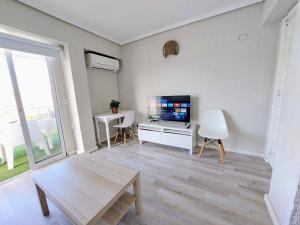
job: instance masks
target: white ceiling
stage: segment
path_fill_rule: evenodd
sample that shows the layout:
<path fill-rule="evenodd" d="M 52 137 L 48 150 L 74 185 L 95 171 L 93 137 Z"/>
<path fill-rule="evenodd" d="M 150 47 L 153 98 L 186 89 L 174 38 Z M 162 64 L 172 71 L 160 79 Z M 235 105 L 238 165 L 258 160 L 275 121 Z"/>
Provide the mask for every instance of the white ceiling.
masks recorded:
<path fill-rule="evenodd" d="M 210 17 L 250 5 L 264 0 L 126 0 L 37 0 L 18 0 L 24 3 L 60 19 L 103 37 L 119 44 L 124 44 L 155 34 Z"/>

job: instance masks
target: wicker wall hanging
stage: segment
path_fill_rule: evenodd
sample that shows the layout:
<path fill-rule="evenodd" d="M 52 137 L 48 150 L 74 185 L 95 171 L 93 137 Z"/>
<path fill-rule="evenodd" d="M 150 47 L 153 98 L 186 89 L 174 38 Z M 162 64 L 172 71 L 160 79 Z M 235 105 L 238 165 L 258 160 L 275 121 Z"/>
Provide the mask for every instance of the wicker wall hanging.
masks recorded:
<path fill-rule="evenodd" d="M 178 55 L 179 51 L 179 47 L 178 43 L 174 40 L 169 40 L 171 41 L 168 41 L 164 44 L 163 49 L 163 54 L 165 58 L 169 56 L 170 55 Z"/>

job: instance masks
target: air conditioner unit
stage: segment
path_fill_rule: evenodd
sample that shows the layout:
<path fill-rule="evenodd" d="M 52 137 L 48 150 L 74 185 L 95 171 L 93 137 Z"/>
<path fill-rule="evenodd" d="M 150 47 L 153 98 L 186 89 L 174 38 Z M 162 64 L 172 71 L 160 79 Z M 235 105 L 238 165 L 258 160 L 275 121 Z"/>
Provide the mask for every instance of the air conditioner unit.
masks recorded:
<path fill-rule="evenodd" d="M 108 70 L 116 72 L 119 71 L 120 66 L 119 61 L 118 59 L 115 59 L 104 56 L 91 53 L 86 53 L 85 55 L 86 65 L 88 69 L 99 69 Z"/>

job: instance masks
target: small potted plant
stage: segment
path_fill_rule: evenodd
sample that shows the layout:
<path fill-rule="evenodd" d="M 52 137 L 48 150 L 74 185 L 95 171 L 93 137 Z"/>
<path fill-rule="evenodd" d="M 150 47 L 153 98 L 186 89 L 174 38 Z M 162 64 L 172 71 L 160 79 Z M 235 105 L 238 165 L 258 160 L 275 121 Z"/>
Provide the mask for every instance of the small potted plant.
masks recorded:
<path fill-rule="evenodd" d="M 110 109 L 111 109 L 113 114 L 114 114 L 118 113 L 118 109 L 120 105 L 120 102 L 116 100 L 111 100 L 110 105 Z"/>

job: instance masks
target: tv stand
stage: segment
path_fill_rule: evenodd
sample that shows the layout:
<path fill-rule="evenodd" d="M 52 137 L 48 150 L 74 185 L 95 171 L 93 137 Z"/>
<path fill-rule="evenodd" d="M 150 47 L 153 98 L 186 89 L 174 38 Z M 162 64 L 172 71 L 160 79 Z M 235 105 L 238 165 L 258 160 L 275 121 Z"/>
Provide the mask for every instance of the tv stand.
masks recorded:
<path fill-rule="evenodd" d="M 183 122 L 158 121 L 155 122 L 145 121 L 147 122 L 142 122 L 138 124 L 138 133 L 140 144 L 144 141 L 167 145 L 181 148 L 188 149 L 190 154 L 193 154 L 193 149 L 196 145 L 196 126 L 192 123 L 188 129 L 185 123 Z"/>

